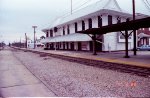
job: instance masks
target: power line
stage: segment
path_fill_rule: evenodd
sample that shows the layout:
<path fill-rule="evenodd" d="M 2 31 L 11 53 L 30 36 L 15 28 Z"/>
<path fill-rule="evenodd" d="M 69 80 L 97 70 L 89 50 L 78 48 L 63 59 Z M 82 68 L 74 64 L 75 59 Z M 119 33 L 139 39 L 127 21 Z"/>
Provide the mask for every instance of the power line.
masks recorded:
<path fill-rule="evenodd" d="M 147 0 L 146 1 L 145 3 L 145 0 L 141 0 L 143 1 L 145 5 L 148 9 L 150 12 L 150 6 L 148 4 Z M 146 2 L 147 2 L 147 3 L 146 4 Z"/>
<path fill-rule="evenodd" d="M 85 5 L 86 4 L 90 1 L 92 0 L 85 0 L 87 1 L 83 2 L 84 3 L 80 5 L 75 8 L 72 9 L 72 12 L 74 12 L 78 9 Z M 67 9 L 66 12 L 67 13 L 65 13 L 59 17 L 58 18 L 69 15 L 70 12 L 71 11 Z"/>
<path fill-rule="evenodd" d="M 86 7 L 87 7 L 89 2 L 93 0 L 84 0 L 86 1 L 81 4 L 81 2 L 80 5 L 75 7 L 75 8 L 72 9 L 72 11 L 73 13 L 77 11 Z M 62 15 L 58 16 L 54 21 L 55 21 L 60 18 L 66 17 L 66 16 L 70 15 L 70 9 L 66 9 L 67 12 Z M 103 1 L 104 0 L 96 0 L 98 1 L 94 2 L 95 3 Z M 78 4 L 80 4 L 77 2 L 74 4 L 72 5 Z M 87 4 L 87 6 L 83 7 L 83 6 Z M 82 6 L 83 8 L 81 8 Z"/>
<path fill-rule="evenodd" d="M 73 10 L 75 11 L 79 9 L 85 5 L 92 0 L 89 0 L 83 3 L 83 4 Z"/>
<path fill-rule="evenodd" d="M 93 0 L 88 0 L 86 1 L 82 4 L 78 6 L 75 8 L 73 8 L 73 13 L 81 9 L 81 7 L 85 8 L 87 6 L 83 7 L 83 6 L 87 4 L 88 7 L 88 3 Z M 69 9 L 68 12 L 67 12 L 59 17 L 59 18 L 62 17 L 68 16 L 70 13 Z M 101 0 L 97 0 L 99 1 L 95 1 L 98 2 L 103 1 Z"/>
<path fill-rule="evenodd" d="M 150 8 L 150 2 L 149 4 L 148 0 L 146 0 L 147 3 Z"/>

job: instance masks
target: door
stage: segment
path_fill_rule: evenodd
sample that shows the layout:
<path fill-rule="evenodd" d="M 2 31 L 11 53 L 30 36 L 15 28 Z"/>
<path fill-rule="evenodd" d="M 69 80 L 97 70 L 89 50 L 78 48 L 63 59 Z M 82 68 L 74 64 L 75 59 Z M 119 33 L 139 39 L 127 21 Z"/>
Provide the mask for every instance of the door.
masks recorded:
<path fill-rule="evenodd" d="M 93 41 L 90 41 L 90 51 L 93 51 Z"/>
<path fill-rule="evenodd" d="M 71 45 L 71 51 L 75 50 L 74 49 L 74 42 L 72 42 Z"/>
<path fill-rule="evenodd" d="M 99 39 L 99 41 L 101 42 L 96 42 L 96 51 L 101 52 L 102 50 L 102 43 L 99 43 L 102 42 L 102 39 Z"/>
<path fill-rule="evenodd" d="M 80 41 L 79 43 L 78 41 L 78 51 L 81 51 L 82 50 L 81 47 L 82 46 Z"/>

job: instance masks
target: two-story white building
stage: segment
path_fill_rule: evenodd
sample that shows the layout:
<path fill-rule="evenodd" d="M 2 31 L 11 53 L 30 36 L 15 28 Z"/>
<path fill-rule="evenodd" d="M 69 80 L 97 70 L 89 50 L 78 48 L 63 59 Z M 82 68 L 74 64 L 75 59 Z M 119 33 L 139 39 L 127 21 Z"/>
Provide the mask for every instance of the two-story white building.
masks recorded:
<path fill-rule="evenodd" d="M 42 42 L 46 44 L 46 47 L 50 49 L 69 50 L 82 51 L 80 50 L 92 51 L 93 49 L 93 45 L 92 40 L 90 36 L 85 34 L 80 34 L 76 32 L 79 31 L 85 30 L 91 28 L 96 28 L 108 25 L 120 23 L 118 22 L 124 22 L 132 19 L 132 15 L 122 10 L 119 6 L 116 0 L 103 0 L 97 2 L 82 9 L 75 12 L 74 13 L 67 16 L 62 17 L 56 20 L 51 26 L 47 28 L 42 30 L 46 35 L 46 40 L 45 38 Z M 120 32 L 112 32 L 112 33 L 101 35 L 102 34 L 98 35 L 97 36 L 98 39 L 96 44 L 97 48 L 96 50 L 99 51 L 114 51 L 125 50 L 125 39 Z M 129 49 L 133 49 L 133 38 L 132 34 L 129 38 L 129 44 L 128 42 L 129 48 Z"/>

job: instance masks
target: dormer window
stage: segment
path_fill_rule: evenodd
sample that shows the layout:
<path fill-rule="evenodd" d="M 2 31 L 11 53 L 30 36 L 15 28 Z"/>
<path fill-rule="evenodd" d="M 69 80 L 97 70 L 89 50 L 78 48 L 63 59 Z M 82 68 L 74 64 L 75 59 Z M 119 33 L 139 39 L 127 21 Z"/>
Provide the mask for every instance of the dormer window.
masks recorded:
<path fill-rule="evenodd" d="M 89 21 L 89 29 L 93 28 L 92 27 L 92 19 L 91 18 L 87 21 Z"/>
<path fill-rule="evenodd" d="M 126 22 L 129 22 L 131 20 L 128 18 L 127 17 Z"/>
<path fill-rule="evenodd" d="M 65 27 L 63 27 L 63 35 L 65 35 Z"/>
<path fill-rule="evenodd" d="M 54 32 L 57 32 L 57 29 L 59 28 L 55 27 L 54 28 Z"/>
<path fill-rule="evenodd" d="M 77 27 L 77 23 L 75 23 L 75 34 L 77 32 L 78 28 Z"/>
<path fill-rule="evenodd" d="M 99 15 L 98 18 L 98 27 L 102 27 L 102 19 Z"/>
<path fill-rule="evenodd" d="M 82 21 L 82 30 L 85 30 L 85 23 L 86 22 Z"/>
<path fill-rule="evenodd" d="M 68 24 L 67 29 L 67 33 L 70 34 L 70 29 Z"/>
<path fill-rule="evenodd" d="M 50 30 L 50 37 L 53 37 L 53 30 Z"/>
<path fill-rule="evenodd" d="M 117 17 L 117 23 L 121 23 L 121 17 Z"/>
<path fill-rule="evenodd" d="M 49 32 L 47 31 L 46 33 L 46 37 L 49 37 Z"/>
<path fill-rule="evenodd" d="M 112 25 L 112 16 L 110 15 L 108 15 L 108 25 Z"/>

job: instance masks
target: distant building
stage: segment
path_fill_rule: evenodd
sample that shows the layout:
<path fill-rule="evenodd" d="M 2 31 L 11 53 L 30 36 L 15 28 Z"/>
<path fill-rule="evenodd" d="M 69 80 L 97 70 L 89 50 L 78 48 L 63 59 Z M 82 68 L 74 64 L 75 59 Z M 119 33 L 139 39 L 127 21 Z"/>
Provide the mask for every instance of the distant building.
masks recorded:
<path fill-rule="evenodd" d="M 43 48 L 45 45 L 41 43 L 41 39 L 37 39 L 35 45 L 36 48 Z M 30 40 L 27 40 L 27 48 L 32 48 L 30 49 L 34 48 L 34 41 Z"/>
<path fill-rule="evenodd" d="M 92 28 L 96 28 L 108 25 L 115 24 L 122 22 L 130 21 L 132 19 L 132 15 L 122 10 L 119 6 L 116 0 L 102 0 L 86 7 L 70 15 L 62 17 L 56 20 L 51 26 L 47 28 L 42 30 L 46 35 L 46 37 L 43 41 L 42 39 L 42 43 L 45 43 L 47 48 L 49 49 L 68 50 L 72 50 L 79 51 L 83 50 L 88 51 L 93 51 L 93 47 L 92 38 L 91 39 L 90 35 L 82 34 L 78 34 L 77 31 L 80 31 Z M 114 32 L 106 34 L 101 35 L 101 31 L 100 34 L 98 35 L 97 36 L 98 39 L 96 44 L 97 48 L 97 51 L 112 51 L 125 50 L 125 39 L 123 35 L 119 32 Z M 129 49 L 133 49 L 133 34 L 130 35 L 129 40 L 128 46 L 129 44 Z M 145 15 L 138 14 L 138 17 L 142 17 Z"/>
<path fill-rule="evenodd" d="M 138 37 L 138 46 L 146 45 L 150 45 L 150 28 L 142 28 L 137 31 Z"/>

